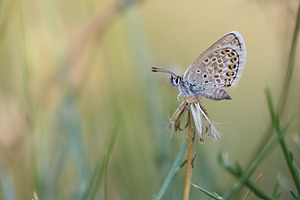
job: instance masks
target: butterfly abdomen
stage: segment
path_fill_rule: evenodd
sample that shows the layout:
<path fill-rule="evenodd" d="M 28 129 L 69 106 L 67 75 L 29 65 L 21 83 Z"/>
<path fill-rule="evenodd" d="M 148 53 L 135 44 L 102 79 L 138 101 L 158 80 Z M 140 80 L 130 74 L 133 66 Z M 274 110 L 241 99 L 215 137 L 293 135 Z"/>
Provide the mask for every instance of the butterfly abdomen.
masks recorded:
<path fill-rule="evenodd" d="M 231 97 L 227 94 L 225 90 L 217 88 L 215 88 L 213 89 L 201 92 L 199 94 L 204 97 L 212 100 L 221 100 L 225 99 L 227 100 L 231 100 Z"/>

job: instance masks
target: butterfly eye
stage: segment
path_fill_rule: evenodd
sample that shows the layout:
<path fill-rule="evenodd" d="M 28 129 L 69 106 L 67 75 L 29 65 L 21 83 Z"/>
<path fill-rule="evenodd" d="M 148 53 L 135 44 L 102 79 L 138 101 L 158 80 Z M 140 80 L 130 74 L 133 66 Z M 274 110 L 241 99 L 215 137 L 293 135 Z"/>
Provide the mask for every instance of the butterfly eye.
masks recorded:
<path fill-rule="evenodd" d="M 177 77 L 175 80 L 176 85 L 178 85 L 180 81 L 180 77 Z"/>

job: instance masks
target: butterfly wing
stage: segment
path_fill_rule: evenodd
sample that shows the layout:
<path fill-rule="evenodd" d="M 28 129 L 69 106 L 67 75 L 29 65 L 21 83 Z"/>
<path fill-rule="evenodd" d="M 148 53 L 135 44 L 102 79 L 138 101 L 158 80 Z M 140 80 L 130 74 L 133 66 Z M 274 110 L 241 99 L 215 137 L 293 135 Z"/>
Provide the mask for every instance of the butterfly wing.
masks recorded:
<path fill-rule="evenodd" d="M 211 99 L 219 100 L 221 97 L 215 98 L 213 96 L 217 95 L 212 93 L 217 92 L 223 93 L 217 89 L 227 88 L 236 85 L 241 77 L 246 61 L 246 49 L 244 41 L 241 35 L 238 32 L 234 31 L 225 35 L 218 40 L 208 48 L 198 57 L 195 60 L 190 66 L 185 73 L 183 77 L 183 81 L 189 82 L 195 86 L 194 91 L 201 91 L 198 93 L 202 96 L 212 97 Z M 204 95 L 205 91 L 211 95 Z"/>

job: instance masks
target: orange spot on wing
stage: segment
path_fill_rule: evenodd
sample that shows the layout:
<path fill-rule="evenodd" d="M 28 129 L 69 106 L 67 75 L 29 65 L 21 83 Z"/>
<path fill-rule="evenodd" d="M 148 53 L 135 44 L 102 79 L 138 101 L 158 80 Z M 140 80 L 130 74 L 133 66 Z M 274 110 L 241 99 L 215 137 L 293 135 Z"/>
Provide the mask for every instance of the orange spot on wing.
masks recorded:
<path fill-rule="evenodd" d="M 227 54 L 231 57 L 233 57 L 232 53 Z"/>
<path fill-rule="evenodd" d="M 233 57 L 231 60 L 234 64 L 235 60 Z"/>

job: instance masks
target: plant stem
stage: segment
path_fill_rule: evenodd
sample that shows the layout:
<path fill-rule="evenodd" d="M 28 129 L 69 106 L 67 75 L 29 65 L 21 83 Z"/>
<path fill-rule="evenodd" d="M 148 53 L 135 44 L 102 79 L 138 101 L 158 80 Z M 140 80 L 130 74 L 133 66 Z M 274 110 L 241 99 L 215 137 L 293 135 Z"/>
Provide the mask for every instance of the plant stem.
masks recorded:
<path fill-rule="evenodd" d="M 289 153 L 284 137 L 283 138 L 280 134 L 281 132 L 280 121 L 278 115 L 277 116 L 274 109 L 273 102 L 271 96 L 270 90 L 267 90 L 266 92 L 267 94 L 268 104 L 273 124 L 278 135 L 280 145 L 282 150 L 287 164 L 298 192 L 298 196 L 300 193 L 300 180 L 298 176 L 297 172 L 293 164 L 293 161 Z"/>
<path fill-rule="evenodd" d="M 295 27 L 289 55 L 287 67 L 284 82 L 280 96 L 280 98 L 278 106 L 278 116 L 281 117 L 286 104 L 286 102 L 288 95 L 291 79 L 293 73 L 295 56 L 300 26 L 300 5 L 299 3 L 297 17 Z M 265 136 L 262 140 L 262 142 L 258 145 L 260 146 L 258 149 L 257 153 L 253 154 L 257 156 L 264 146 L 270 139 L 272 134 L 273 134 L 273 128 L 272 124 L 270 124 Z"/>
<path fill-rule="evenodd" d="M 192 128 L 191 113 L 189 109 L 188 116 L 188 146 L 187 159 L 186 172 L 184 189 L 183 200 L 189 200 L 190 189 L 191 181 L 192 170 L 193 160 L 193 150 L 195 133 L 193 127 Z"/>
<path fill-rule="evenodd" d="M 107 153 L 105 153 L 104 156 L 104 199 L 107 200 L 108 200 L 108 160 Z"/>
<path fill-rule="evenodd" d="M 290 85 L 291 77 L 293 73 L 294 65 L 294 60 L 296 51 L 296 47 L 299 33 L 300 25 L 300 4 L 299 4 L 296 22 L 293 38 L 291 46 L 286 74 L 284 82 L 284 85 L 280 96 L 281 96 L 279 103 L 278 110 L 278 114 L 279 118 L 281 116 L 283 111 L 286 104 L 286 100 L 287 98 Z M 265 148 L 265 144 L 269 141 L 270 147 L 270 150 L 274 147 L 271 147 L 272 146 L 276 144 L 278 138 L 276 138 L 270 139 L 273 132 L 273 127 L 271 123 L 266 134 L 266 135 L 259 146 L 258 150 L 255 154 L 255 158 L 251 159 L 252 161 L 249 165 L 248 169 L 250 170 L 253 165 L 254 169 L 256 169 L 255 165 L 252 163 L 258 161 L 260 156 L 264 154 L 263 151 L 264 151 L 269 148 L 269 146 Z M 236 194 L 241 187 L 241 180 L 236 184 L 234 184 L 231 188 L 226 194 L 227 199 L 231 198 L 232 196 Z"/>
<path fill-rule="evenodd" d="M 286 103 L 287 98 L 292 75 L 293 73 L 294 63 L 296 50 L 298 37 L 299 33 L 300 25 L 300 5 L 299 3 L 297 14 L 296 23 L 293 36 L 292 42 L 289 59 L 288 61 L 288 65 L 286 74 L 283 88 L 281 93 L 281 97 L 278 110 L 278 115 L 281 116 L 283 110 Z"/>
<path fill-rule="evenodd" d="M 243 199 L 244 200 L 246 200 L 249 196 L 250 195 L 252 190 L 250 188 L 249 190 Z M 255 183 L 256 184 L 258 180 L 259 180 L 262 175 L 262 173 L 260 173 L 260 175 L 256 178 Z"/>
<path fill-rule="evenodd" d="M 240 177 L 239 181 L 233 185 L 227 193 L 223 196 L 225 200 L 226 199 L 230 199 L 238 192 L 255 170 L 258 166 L 265 158 L 271 151 L 275 146 L 277 143 L 279 139 L 279 137 L 283 137 L 283 136 L 286 132 L 288 126 L 286 126 L 282 129 L 281 130 L 279 135 L 272 138 L 271 140 L 259 154 L 256 158 L 250 165 L 247 169 Z"/>
<path fill-rule="evenodd" d="M 274 200 L 276 199 L 266 193 L 254 183 L 248 180 L 245 183 L 257 196 L 263 199 L 268 200 Z"/>

